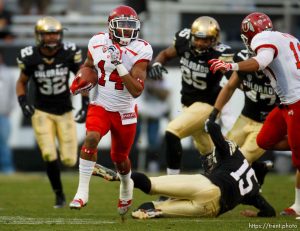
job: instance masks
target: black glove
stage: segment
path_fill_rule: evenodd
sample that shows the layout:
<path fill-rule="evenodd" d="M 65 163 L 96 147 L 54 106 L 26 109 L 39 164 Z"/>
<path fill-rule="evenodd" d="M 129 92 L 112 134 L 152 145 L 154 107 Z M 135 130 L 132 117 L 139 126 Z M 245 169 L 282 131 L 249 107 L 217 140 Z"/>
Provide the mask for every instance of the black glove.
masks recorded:
<path fill-rule="evenodd" d="M 203 156 L 201 154 L 202 166 L 204 171 L 204 175 L 209 176 L 207 175 L 211 175 L 210 174 L 217 164 L 217 160 L 214 152 L 212 152 L 207 155 Z"/>
<path fill-rule="evenodd" d="M 259 212 L 257 214 L 258 217 L 274 217 L 276 216 L 276 212 L 272 205 L 268 203 L 268 202 L 259 192 L 258 194 L 248 197 L 246 197 L 243 199 L 242 204 L 249 205 L 251 205 L 259 209 Z"/>
<path fill-rule="evenodd" d="M 155 62 L 149 70 L 148 73 L 148 77 L 155 80 L 160 79 L 162 79 L 163 75 L 162 77 L 163 72 L 168 73 L 168 72 L 164 66 L 162 66 L 162 64 L 158 62 Z"/>
<path fill-rule="evenodd" d="M 214 107 L 208 118 L 205 122 L 204 129 L 207 133 L 208 131 L 208 123 L 214 123 L 216 119 L 219 112 L 219 110 L 215 108 Z"/>
<path fill-rule="evenodd" d="M 23 113 L 25 117 L 30 117 L 34 114 L 34 110 L 35 110 L 33 106 L 28 103 L 26 95 L 21 95 L 19 96 L 18 97 L 18 101 L 21 107 Z"/>
<path fill-rule="evenodd" d="M 210 114 L 208 119 L 213 122 L 215 122 L 216 119 L 219 113 L 219 110 L 215 108 L 213 108 L 212 112 Z"/>
<path fill-rule="evenodd" d="M 84 123 L 86 119 L 87 113 L 89 102 L 89 97 L 87 96 L 82 96 L 82 106 L 81 108 L 77 113 L 75 117 L 75 121 L 78 123 Z"/>

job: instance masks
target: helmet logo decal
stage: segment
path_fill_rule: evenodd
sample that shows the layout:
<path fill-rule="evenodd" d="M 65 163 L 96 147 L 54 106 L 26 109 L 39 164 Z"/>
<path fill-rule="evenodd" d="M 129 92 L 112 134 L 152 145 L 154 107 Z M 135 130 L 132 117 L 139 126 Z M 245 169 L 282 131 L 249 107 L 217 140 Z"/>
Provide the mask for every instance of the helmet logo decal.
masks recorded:
<path fill-rule="evenodd" d="M 207 37 L 207 34 L 203 31 L 199 31 L 194 34 L 196 37 L 203 38 Z"/>
<path fill-rule="evenodd" d="M 257 23 L 260 25 L 262 25 L 264 20 L 263 19 L 259 19 L 258 21 L 257 19 Z"/>
<path fill-rule="evenodd" d="M 250 20 L 245 20 L 242 24 L 242 29 L 244 32 L 248 32 L 249 31 L 254 32 L 255 30 Z"/>

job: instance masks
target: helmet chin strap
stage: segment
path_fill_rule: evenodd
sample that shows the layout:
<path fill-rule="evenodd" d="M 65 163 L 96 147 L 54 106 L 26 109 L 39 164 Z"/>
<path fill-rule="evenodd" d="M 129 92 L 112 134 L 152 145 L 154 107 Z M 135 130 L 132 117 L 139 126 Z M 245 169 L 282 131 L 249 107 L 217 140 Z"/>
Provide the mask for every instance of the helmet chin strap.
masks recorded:
<path fill-rule="evenodd" d="M 125 38 L 121 39 L 120 37 L 119 41 L 120 39 L 119 43 L 121 46 L 125 46 L 129 45 L 132 39 L 128 38 L 129 39 Z"/>
<path fill-rule="evenodd" d="M 55 45 L 53 44 L 54 45 L 50 44 L 52 45 L 46 44 L 44 46 L 45 48 L 54 49 L 59 46 L 56 44 Z"/>
<path fill-rule="evenodd" d="M 114 41 L 118 43 L 118 44 L 122 46 L 126 46 L 130 44 L 133 40 L 137 39 L 138 35 L 136 38 L 124 38 L 116 36 L 114 31 L 112 32 L 113 36 L 112 36 Z"/>
<path fill-rule="evenodd" d="M 244 45 L 251 56 L 254 56 L 255 54 L 255 52 L 253 51 L 248 43 L 248 38 L 242 34 L 241 37 L 242 40 Z"/>
<path fill-rule="evenodd" d="M 209 50 L 209 48 L 207 49 L 202 50 L 198 49 L 194 49 L 196 48 L 193 49 L 196 54 L 201 55 L 208 52 Z"/>
<path fill-rule="evenodd" d="M 60 42 L 59 44 L 53 45 L 53 46 L 45 44 L 44 43 L 41 47 L 49 51 L 50 52 L 52 52 L 60 48 L 61 46 Z"/>
<path fill-rule="evenodd" d="M 205 50 L 196 49 L 191 43 L 191 49 L 192 53 L 196 56 L 199 56 L 207 53 L 207 51 L 208 53 L 210 48 L 204 49 Z"/>
<path fill-rule="evenodd" d="M 191 36 L 190 43 L 190 45 L 191 49 L 194 54 L 195 55 L 197 56 L 205 54 L 213 47 L 213 43 L 211 44 L 212 45 L 206 48 L 201 50 L 202 49 L 196 48 L 193 44 L 193 36 Z"/>

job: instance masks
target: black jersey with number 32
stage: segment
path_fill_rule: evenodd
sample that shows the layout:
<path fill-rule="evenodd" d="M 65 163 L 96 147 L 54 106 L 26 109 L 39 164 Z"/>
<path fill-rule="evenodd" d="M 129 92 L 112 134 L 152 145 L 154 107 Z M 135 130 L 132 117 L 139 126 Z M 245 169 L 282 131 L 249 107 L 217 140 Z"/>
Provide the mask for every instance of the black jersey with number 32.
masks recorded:
<path fill-rule="evenodd" d="M 181 101 L 183 105 L 188 106 L 195 102 L 204 102 L 209 104 L 214 105 L 216 99 L 221 88 L 220 83 L 223 75 L 220 71 L 214 74 L 209 70 L 208 60 L 215 58 L 221 59 L 225 61 L 232 61 L 233 55 L 232 49 L 228 46 L 220 43 L 214 47 L 209 49 L 209 51 L 202 54 L 197 54 L 191 49 L 190 42 L 190 29 L 186 28 L 176 33 L 174 40 L 174 46 L 180 59 L 180 63 L 182 75 L 182 85 L 181 94 L 182 96 Z"/>
<path fill-rule="evenodd" d="M 73 43 L 64 43 L 55 55 L 50 57 L 44 56 L 40 53 L 39 48 L 35 46 L 29 46 L 21 49 L 17 59 L 20 70 L 33 81 L 35 87 L 34 102 L 34 106 L 39 110 L 59 115 L 72 110 L 72 105 L 70 97 L 69 82 L 70 72 L 76 74 L 82 62 L 82 57 L 81 50 Z M 32 92 L 32 89 L 28 90 Z"/>
<path fill-rule="evenodd" d="M 276 97 L 275 92 L 273 88 L 270 84 L 270 81 L 268 77 L 264 75 L 262 71 L 248 73 L 239 71 L 238 75 L 242 82 L 243 88 L 245 89 L 244 93 L 245 97 L 245 104 L 243 108 L 241 114 L 249 118 L 258 122 L 263 122 L 268 113 L 275 107 Z M 249 52 L 245 49 L 235 54 L 234 58 L 234 62 L 238 62 L 246 60 L 250 57 Z"/>
<path fill-rule="evenodd" d="M 221 193 L 221 197 L 220 202 L 221 208 L 219 214 L 220 215 L 232 209 L 239 204 L 246 202 L 249 198 L 257 196 L 259 192 L 259 185 L 256 178 L 255 173 L 235 143 L 229 140 L 225 140 L 221 132 L 221 129 L 219 125 L 210 121 L 206 124 L 210 135 L 214 143 L 215 147 L 214 153 L 217 161 L 217 164 L 212 171 L 207 177 L 216 185 L 220 187 Z"/>

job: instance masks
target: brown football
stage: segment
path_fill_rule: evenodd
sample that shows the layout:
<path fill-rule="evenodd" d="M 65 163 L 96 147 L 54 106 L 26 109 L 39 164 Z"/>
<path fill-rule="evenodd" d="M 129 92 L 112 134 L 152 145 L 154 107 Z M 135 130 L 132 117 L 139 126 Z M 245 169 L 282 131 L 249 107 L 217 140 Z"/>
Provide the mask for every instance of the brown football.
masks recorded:
<path fill-rule="evenodd" d="M 84 68 L 80 68 L 76 75 L 76 77 L 79 77 L 84 80 L 88 82 L 88 83 L 92 83 L 93 87 L 94 86 L 96 85 L 98 81 L 98 77 L 97 73 L 93 68 L 87 67 L 82 67 Z"/>

